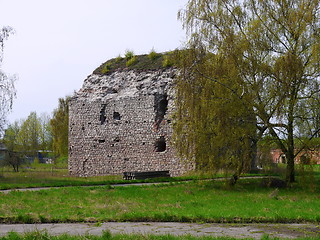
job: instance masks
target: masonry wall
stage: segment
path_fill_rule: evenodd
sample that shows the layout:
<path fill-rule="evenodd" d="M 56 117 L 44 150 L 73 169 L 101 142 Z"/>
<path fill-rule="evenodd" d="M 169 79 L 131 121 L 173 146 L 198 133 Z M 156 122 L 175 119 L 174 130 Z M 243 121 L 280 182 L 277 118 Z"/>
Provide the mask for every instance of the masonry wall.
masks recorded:
<path fill-rule="evenodd" d="M 171 118 L 173 100 L 169 99 L 163 99 L 167 96 L 154 94 L 155 95 L 145 95 L 115 99 L 90 101 L 87 99 L 79 99 L 75 98 L 71 100 L 69 108 L 69 171 L 71 175 L 82 176 L 89 176 L 113 174 L 121 174 L 127 171 L 148 171 L 169 170 L 172 177 L 180 175 L 193 168 L 190 164 L 187 165 L 178 159 L 170 141 L 172 135 Z"/>

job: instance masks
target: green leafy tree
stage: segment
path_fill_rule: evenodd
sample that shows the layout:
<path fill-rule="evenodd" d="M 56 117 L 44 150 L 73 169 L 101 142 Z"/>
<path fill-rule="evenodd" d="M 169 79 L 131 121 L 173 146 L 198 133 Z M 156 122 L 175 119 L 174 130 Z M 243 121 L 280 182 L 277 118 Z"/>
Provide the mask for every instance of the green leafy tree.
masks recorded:
<path fill-rule="evenodd" d="M 22 124 L 18 135 L 18 140 L 20 151 L 28 156 L 33 157 L 37 157 L 37 153 L 41 148 L 41 142 L 42 128 L 40 120 L 37 115 L 36 112 L 31 112 L 27 118 Z"/>
<path fill-rule="evenodd" d="M 9 76 L 1 70 L 2 66 L 4 42 L 12 33 L 13 35 L 13 29 L 10 27 L 4 27 L 0 29 L 0 131 L 3 131 L 4 126 L 6 121 L 6 117 L 9 111 L 11 110 L 12 106 L 13 100 L 15 97 L 16 92 L 14 86 L 15 76 Z"/>
<path fill-rule="evenodd" d="M 22 164 L 25 157 L 31 157 L 35 158 L 38 157 L 38 152 L 41 150 L 52 150 L 52 140 L 51 133 L 49 125 L 50 117 L 46 114 L 42 114 L 39 118 L 35 112 L 31 112 L 27 119 L 23 119 L 15 122 L 9 125 L 5 131 L 3 141 L 5 145 L 8 150 L 8 154 L 3 164 L 7 165 L 11 165 L 15 171 L 18 171 L 19 165 Z"/>
<path fill-rule="evenodd" d="M 21 121 L 15 121 L 14 123 L 9 125 L 5 131 L 3 142 L 5 145 L 8 151 L 4 159 L 3 158 L 1 164 L 3 165 L 7 165 L 12 166 L 14 171 L 17 172 L 19 171 L 19 166 L 23 163 L 23 159 L 21 155 L 19 152 L 21 148 L 18 141 L 18 137 L 21 127 Z"/>
<path fill-rule="evenodd" d="M 39 139 L 40 139 L 39 143 L 41 151 L 42 150 L 46 150 L 51 151 L 52 149 L 52 142 L 53 140 L 51 126 L 50 124 L 51 118 L 48 114 L 44 113 L 42 113 L 39 118 L 40 125 L 41 127 Z"/>
<path fill-rule="evenodd" d="M 54 110 L 52 120 L 51 118 L 50 124 L 53 137 L 53 150 L 56 156 L 62 157 L 66 157 L 68 154 L 68 134 L 69 112 L 69 108 L 68 104 L 69 104 L 70 97 L 66 96 L 68 97 L 63 98 L 59 98 L 59 104 L 58 108 Z"/>
<path fill-rule="evenodd" d="M 276 141 L 278 145 L 286 155 L 287 163 L 286 180 L 292 183 L 295 179 L 294 161 L 296 154 L 294 140 L 301 120 L 310 121 L 312 111 L 304 111 L 304 115 L 299 114 L 303 106 L 308 107 L 307 100 L 312 99 L 318 101 L 319 85 L 320 44 L 319 31 L 319 1 L 313 0 L 272 0 L 268 1 L 246 0 L 190 0 L 185 10 L 180 11 L 179 16 L 190 35 L 191 48 L 203 48 L 206 52 L 221 56 L 229 60 L 236 69 L 240 79 L 235 86 L 232 80 L 225 84 L 225 90 L 237 94 L 237 89 L 241 89 L 250 96 L 249 102 L 245 99 L 238 99 L 247 106 L 248 111 L 253 110 L 255 116 L 258 136 L 271 135 Z M 206 72 L 202 72 L 202 77 L 215 80 L 218 84 L 222 85 L 221 78 L 216 79 Z M 319 129 L 310 128 L 309 139 L 319 133 Z M 197 59 L 193 59 L 193 64 L 197 66 Z"/>
<path fill-rule="evenodd" d="M 19 150 L 19 146 L 18 137 L 21 127 L 21 121 L 15 121 L 15 122 L 9 125 L 5 131 L 3 141 L 6 147 L 9 151 L 17 151 Z"/>
<path fill-rule="evenodd" d="M 19 168 L 23 163 L 23 158 L 21 154 L 16 152 L 8 151 L 4 160 L 4 164 L 7 165 L 12 166 L 12 167 L 15 172 L 19 172 Z"/>

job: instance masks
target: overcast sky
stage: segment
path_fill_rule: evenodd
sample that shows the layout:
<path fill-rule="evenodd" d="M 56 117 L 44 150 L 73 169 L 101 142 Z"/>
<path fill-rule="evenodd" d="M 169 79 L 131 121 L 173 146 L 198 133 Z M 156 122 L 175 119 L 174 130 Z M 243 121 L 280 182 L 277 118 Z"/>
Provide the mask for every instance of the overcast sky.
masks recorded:
<path fill-rule="evenodd" d="M 17 97 L 14 102 L 13 111 L 8 117 L 9 122 L 27 117 L 31 111 L 35 111 L 40 114 L 45 112 L 51 114 L 58 104 L 58 98 L 70 95 L 81 88 L 83 81 L 90 73 L 102 63 L 121 54 L 123 56 L 126 50 L 133 50 L 135 54 L 148 53 L 153 48 L 158 52 L 162 52 L 172 50 L 183 45 L 185 41 L 185 33 L 182 29 L 182 24 L 177 19 L 178 10 L 185 7 L 187 0 L 0 0 L 0 26 L 11 26 L 17 32 L 5 42 L 3 69 L 7 74 L 17 74 L 19 79 L 16 83 Z"/>

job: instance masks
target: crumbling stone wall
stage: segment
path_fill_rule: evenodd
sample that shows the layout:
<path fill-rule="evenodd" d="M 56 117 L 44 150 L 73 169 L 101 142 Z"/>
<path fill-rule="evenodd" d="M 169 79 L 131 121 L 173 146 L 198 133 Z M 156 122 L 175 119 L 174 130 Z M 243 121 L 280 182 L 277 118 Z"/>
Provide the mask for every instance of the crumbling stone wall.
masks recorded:
<path fill-rule="evenodd" d="M 89 176 L 113 174 L 121 174 L 127 171 L 152 171 L 169 170 L 172 176 L 180 175 L 193 168 L 192 164 L 187 164 L 179 160 L 170 141 L 172 135 L 171 120 L 174 94 L 172 85 L 176 71 L 172 69 L 154 71 L 120 71 L 107 76 L 91 75 L 85 81 L 83 86 L 70 102 L 69 111 L 69 171 L 71 175 L 82 176 Z"/>

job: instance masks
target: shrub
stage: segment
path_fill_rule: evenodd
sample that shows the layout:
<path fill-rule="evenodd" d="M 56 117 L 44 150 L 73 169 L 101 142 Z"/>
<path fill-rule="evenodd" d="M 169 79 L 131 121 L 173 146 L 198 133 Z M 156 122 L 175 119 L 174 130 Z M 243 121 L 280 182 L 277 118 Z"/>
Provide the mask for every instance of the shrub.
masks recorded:
<path fill-rule="evenodd" d="M 39 164 L 40 162 L 39 158 L 37 157 L 35 157 L 33 163 L 35 164 Z"/>
<path fill-rule="evenodd" d="M 68 165 L 68 156 L 62 156 L 60 157 L 56 159 L 55 158 L 54 164 L 55 162 L 56 167 L 62 168 L 66 168 Z"/>
<path fill-rule="evenodd" d="M 154 61 L 156 59 L 160 56 L 158 53 L 157 54 L 153 48 L 148 55 L 148 58 L 152 61 Z"/>
<path fill-rule="evenodd" d="M 101 71 L 102 74 L 105 74 L 109 72 L 110 70 L 111 64 L 110 63 L 106 63 L 103 67 Z"/>
<path fill-rule="evenodd" d="M 171 56 L 166 55 L 164 55 L 164 58 L 162 63 L 163 67 L 169 67 L 173 66 L 173 59 L 169 57 Z"/>
<path fill-rule="evenodd" d="M 125 57 L 127 61 L 131 60 L 134 56 L 134 52 L 130 50 L 126 50 L 125 55 Z"/>
<path fill-rule="evenodd" d="M 129 59 L 126 63 L 127 68 L 128 67 L 136 63 L 137 62 L 137 58 L 138 57 L 134 56 L 133 57 Z"/>
<path fill-rule="evenodd" d="M 120 54 L 116 57 L 115 62 L 118 63 L 122 60 L 122 59 L 121 55 Z"/>

